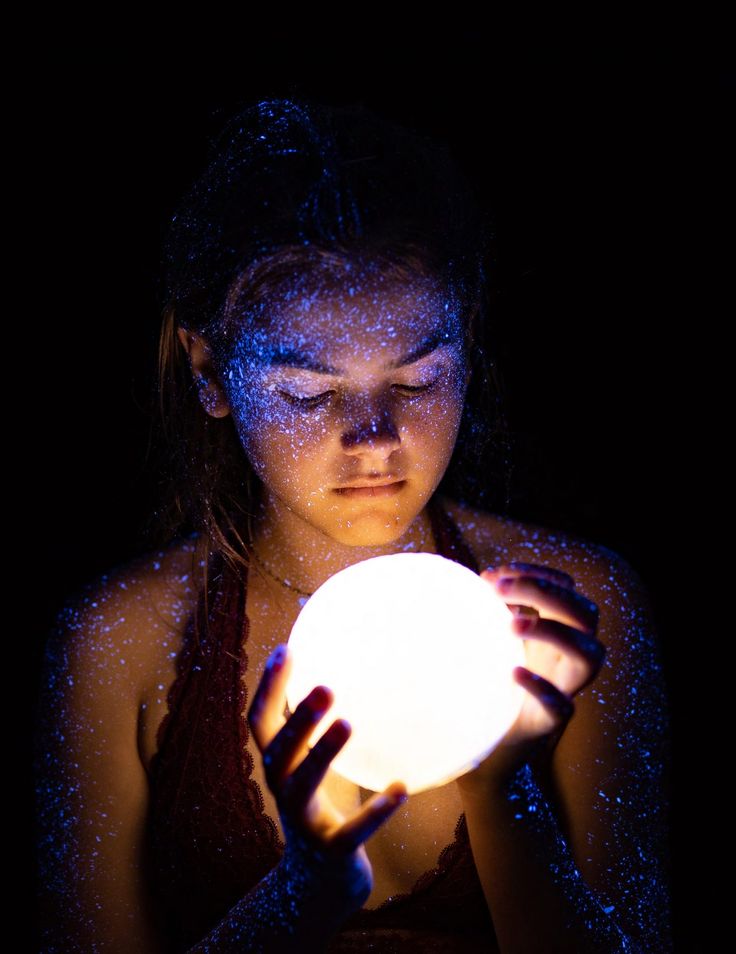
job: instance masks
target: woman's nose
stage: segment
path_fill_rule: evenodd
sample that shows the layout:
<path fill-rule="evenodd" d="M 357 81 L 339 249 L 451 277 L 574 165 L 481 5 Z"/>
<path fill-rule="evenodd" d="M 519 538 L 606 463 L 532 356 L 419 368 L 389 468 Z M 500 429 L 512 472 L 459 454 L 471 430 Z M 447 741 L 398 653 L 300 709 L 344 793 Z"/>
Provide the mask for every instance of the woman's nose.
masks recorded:
<path fill-rule="evenodd" d="M 386 457 L 400 446 L 401 442 L 396 425 L 388 411 L 384 411 L 371 414 L 348 427 L 343 435 L 342 441 L 345 452 L 349 454 L 360 454 L 367 450 L 383 453 Z"/>

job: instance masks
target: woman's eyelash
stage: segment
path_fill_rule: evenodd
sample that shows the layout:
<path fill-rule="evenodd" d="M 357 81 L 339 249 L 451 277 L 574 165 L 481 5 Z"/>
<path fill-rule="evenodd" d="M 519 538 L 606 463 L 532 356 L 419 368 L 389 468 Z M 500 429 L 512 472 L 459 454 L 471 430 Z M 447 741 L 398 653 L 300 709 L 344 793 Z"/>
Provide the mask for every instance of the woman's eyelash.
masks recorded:
<path fill-rule="evenodd" d="M 322 405 L 333 392 L 329 391 L 322 394 L 306 398 L 301 398 L 284 391 L 279 392 L 290 402 L 306 409 L 315 408 Z M 425 385 L 418 386 L 398 385 L 393 386 L 404 392 L 408 392 L 405 396 L 410 400 L 421 393 L 427 391 L 433 387 L 437 379 Z"/>

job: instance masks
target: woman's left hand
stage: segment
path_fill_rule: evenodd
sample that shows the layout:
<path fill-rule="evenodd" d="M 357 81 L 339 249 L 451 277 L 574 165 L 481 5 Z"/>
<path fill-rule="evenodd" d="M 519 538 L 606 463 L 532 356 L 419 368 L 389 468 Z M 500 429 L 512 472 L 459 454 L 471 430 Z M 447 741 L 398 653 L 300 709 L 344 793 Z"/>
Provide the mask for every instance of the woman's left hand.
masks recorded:
<path fill-rule="evenodd" d="M 513 677 L 527 692 L 518 718 L 490 755 L 474 769 L 457 779 L 458 787 L 467 793 L 487 790 L 489 785 L 501 784 L 517 769 L 542 750 L 552 750 L 574 712 L 573 696 L 596 677 L 605 656 L 605 648 L 596 638 L 599 615 L 598 607 L 575 590 L 573 577 L 563 571 L 536 564 L 513 562 L 480 574 L 516 613 L 511 629 L 524 639 L 527 667 L 515 667 Z"/>

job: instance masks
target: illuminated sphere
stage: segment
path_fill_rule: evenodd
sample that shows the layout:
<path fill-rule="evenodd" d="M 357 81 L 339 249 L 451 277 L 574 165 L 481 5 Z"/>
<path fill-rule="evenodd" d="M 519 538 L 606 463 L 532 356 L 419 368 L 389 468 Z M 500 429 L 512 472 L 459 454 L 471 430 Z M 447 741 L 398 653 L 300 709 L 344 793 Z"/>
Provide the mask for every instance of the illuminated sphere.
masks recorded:
<path fill-rule="evenodd" d="M 317 684 L 331 688 L 335 699 L 307 741 L 310 749 L 337 717 L 347 719 L 353 733 L 330 763 L 332 770 L 365 789 L 381 791 L 394 781 L 403 781 L 410 794 L 447 783 L 473 768 L 494 749 L 517 718 L 526 691 L 512 679 L 513 667 L 526 663 L 522 639 L 510 629 L 513 615 L 491 584 L 465 566 L 436 554 L 412 552 L 379 556 L 350 566 L 326 580 L 303 606 L 287 641 L 293 663 L 285 692 L 290 712 Z"/>

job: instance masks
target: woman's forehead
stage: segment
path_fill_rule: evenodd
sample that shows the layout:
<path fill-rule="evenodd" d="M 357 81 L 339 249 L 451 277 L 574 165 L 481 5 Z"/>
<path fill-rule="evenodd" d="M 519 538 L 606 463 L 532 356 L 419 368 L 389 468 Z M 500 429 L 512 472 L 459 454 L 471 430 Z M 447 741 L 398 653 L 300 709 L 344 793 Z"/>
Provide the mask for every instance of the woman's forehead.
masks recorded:
<path fill-rule="evenodd" d="M 344 347 L 354 348 L 362 344 L 366 350 L 389 349 L 410 345 L 436 332 L 445 332 L 448 339 L 456 336 L 461 327 L 459 308 L 450 293 L 431 280 L 397 280 L 381 283 L 356 281 L 295 291 L 277 296 L 265 304 L 256 320 L 239 321 L 233 333 L 241 349 L 264 351 L 301 348 L 307 351 L 336 351 Z"/>

